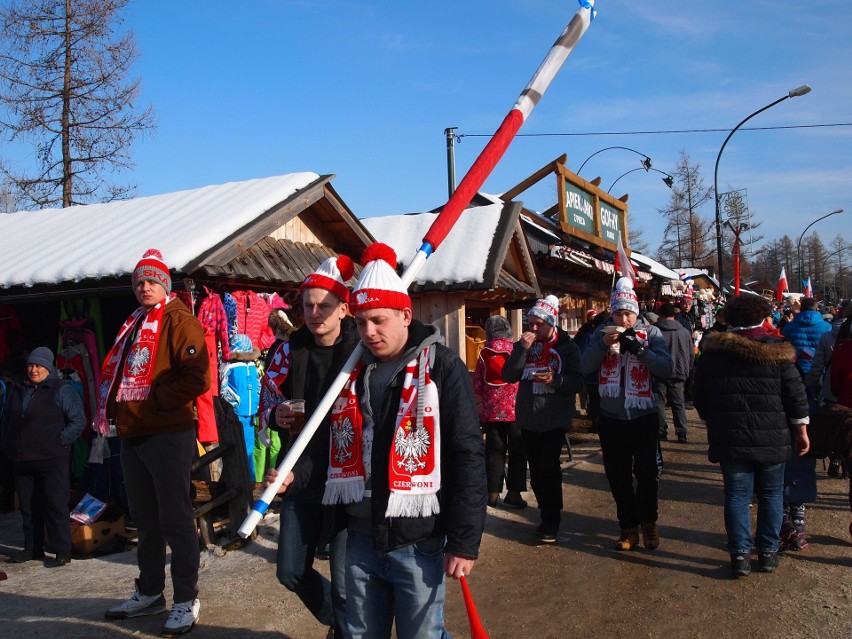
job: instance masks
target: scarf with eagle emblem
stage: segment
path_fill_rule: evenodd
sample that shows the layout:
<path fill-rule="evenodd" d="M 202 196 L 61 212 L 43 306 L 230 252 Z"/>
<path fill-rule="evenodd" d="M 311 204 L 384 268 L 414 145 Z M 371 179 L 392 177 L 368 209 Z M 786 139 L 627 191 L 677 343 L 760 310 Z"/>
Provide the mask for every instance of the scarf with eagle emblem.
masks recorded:
<path fill-rule="evenodd" d="M 625 375 L 624 384 L 625 408 L 633 408 L 648 409 L 654 405 L 654 399 L 652 395 L 652 377 L 648 368 L 634 355 L 620 352 L 620 346 L 617 341 L 608 351 L 599 368 L 599 392 L 602 397 L 618 397 L 621 392 L 621 375 L 623 370 Z M 648 346 L 647 335 L 646 331 L 636 330 L 636 336 L 641 342 L 644 347 Z"/>
<path fill-rule="evenodd" d="M 392 447 L 389 455 L 388 470 L 390 496 L 385 517 L 426 517 L 441 512 L 437 494 L 440 488 L 440 422 L 438 390 L 429 373 L 430 348 L 426 348 L 416 357 L 406 364 Z M 357 380 L 364 364 L 359 362 L 334 404 L 331 415 L 330 460 L 323 504 L 356 503 L 363 500 L 368 471 L 365 465 L 365 455 L 372 457 L 372 451 L 363 451 L 362 434 L 367 426 L 356 391 Z"/>
<path fill-rule="evenodd" d="M 144 401 L 150 392 L 165 306 L 177 296 L 173 293 L 149 310 L 141 306 L 132 313 L 120 328 L 114 344 L 107 355 L 102 366 L 101 382 L 98 388 L 98 408 L 94 428 L 100 434 L 106 436 L 109 431 L 106 408 L 111 389 L 116 380 L 120 363 L 128 346 L 130 349 L 125 359 L 116 394 L 116 402 Z M 138 330 L 133 330 L 138 324 Z"/>

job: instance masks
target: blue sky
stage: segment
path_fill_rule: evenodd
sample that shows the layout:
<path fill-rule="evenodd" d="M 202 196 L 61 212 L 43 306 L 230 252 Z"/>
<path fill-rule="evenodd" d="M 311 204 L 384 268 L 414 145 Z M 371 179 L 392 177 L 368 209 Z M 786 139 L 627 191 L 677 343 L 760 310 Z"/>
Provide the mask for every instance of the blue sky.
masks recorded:
<path fill-rule="evenodd" d="M 333 185 L 359 217 L 428 210 L 444 203 L 448 194 L 444 128 L 454 126 L 462 137 L 456 148 L 456 172 L 459 180 L 487 142 L 476 134 L 492 134 L 578 6 L 575 0 L 433 0 L 429 2 L 336 0 L 254 0 L 240 4 L 218 0 L 142 0 L 131 5 L 125 25 L 135 31 L 142 57 L 135 70 L 143 79 L 144 100 L 156 108 L 159 129 L 133 151 L 137 165 L 131 177 L 143 195 L 298 171 L 337 174 Z M 714 161 L 727 132 L 746 116 L 805 82 L 813 88 L 809 95 L 785 101 L 751 120 L 747 127 L 852 123 L 852 1 L 828 0 L 813 4 L 783 0 L 732 3 L 701 0 L 598 0 L 598 16 L 520 134 L 724 129 L 713 133 L 517 137 L 483 188 L 499 194 L 565 152 L 573 171 L 593 152 L 608 146 L 628 146 L 652 157 L 654 168 L 671 173 L 682 150 L 700 165 L 705 185 L 712 186 Z M 747 189 L 750 211 L 768 240 L 789 234 L 795 241 L 811 220 L 840 207 L 847 210 L 814 226 L 826 243 L 838 233 L 852 237 L 852 127 L 737 132 L 724 150 L 719 169 L 720 190 Z M 614 195 L 629 193 L 631 213 L 653 249 L 659 243 L 663 223 L 656 209 L 666 207 L 670 194 L 657 173 L 637 171 L 619 180 Z M 614 149 L 593 157 L 582 172 L 584 178 L 601 176 L 604 189 L 623 173 L 640 165 L 638 155 Z M 542 210 L 555 202 L 555 182 L 548 182 L 524 200 L 531 209 Z"/>

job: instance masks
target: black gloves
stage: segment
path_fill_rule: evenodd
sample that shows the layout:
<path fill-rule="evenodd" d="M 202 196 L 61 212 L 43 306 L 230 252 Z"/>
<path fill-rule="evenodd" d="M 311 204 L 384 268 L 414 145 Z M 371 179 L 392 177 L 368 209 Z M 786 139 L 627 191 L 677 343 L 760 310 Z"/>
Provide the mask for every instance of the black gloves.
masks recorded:
<path fill-rule="evenodd" d="M 643 349 L 642 343 L 637 337 L 635 331 L 631 328 L 629 328 L 620 334 L 619 341 L 621 349 L 634 355 L 638 355 Z"/>

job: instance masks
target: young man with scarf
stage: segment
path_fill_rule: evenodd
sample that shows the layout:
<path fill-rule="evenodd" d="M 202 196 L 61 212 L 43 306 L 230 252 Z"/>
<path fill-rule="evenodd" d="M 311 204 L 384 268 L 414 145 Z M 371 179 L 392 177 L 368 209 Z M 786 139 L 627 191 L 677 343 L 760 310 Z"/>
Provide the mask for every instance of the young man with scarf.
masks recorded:
<path fill-rule="evenodd" d="M 171 573 L 174 591 L 173 606 L 162 630 L 163 636 L 175 636 L 189 632 L 198 620 L 200 609 L 198 597 L 199 542 L 190 494 L 190 471 L 196 448 L 196 432 L 193 409 L 194 400 L 209 389 L 211 380 L 203 327 L 185 305 L 171 293 L 171 277 L 159 251 L 150 248 L 132 272 L 132 286 L 140 306 L 125 322 L 104 361 L 95 428 L 100 435 L 109 436 L 114 428 L 121 440 L 121 462 L 131 516 L 138 529 L 137 561 L 139 568 L 136 590 L 129 599 L 107 610 L 106 618 L 119 619 L 162 613 L 166 608 L 163 592 L 165 584 L 166 544 L 171 550 Z"/>
<path fill-rule="evenodd" d="M 550 295 L 537 301 L 528 313 L 528 329 L 515 344 L 501 374 L 505 382 L 519 382 L 515 406 L 517 423 L 520 428 L 530 470 L 530 482 L 540 510 L 541 521 L 536 531 L 537 536 L 544 544 L 557 542 L 563 504 L 562 486 L 561 451 L 565 443 L 565 433 L 570 430 L 574 411 L 576 394 L 582 390 L 583 380 L 580 371 L 580 350 L 566 332 L 556 326 L 559 302 L 555 296 Z"/>
<path fill-rule="evenodd" d="M 284 400 L 300 398 L 305 400 L 305 419 L 309 419 L 358 342 L 355 323 L 348 314 L 349 291 L 344 283 L 353 276 L 354 265 L 346 255 L 326 259 L 316 271 L 307 277 L 300 287 L 305 324 L 283 341 L 275 351 L 261 383 L 261 423 L 281 432 L 288 432 L 294 437 L 299 433 L 293 429 L 296 414 Z M 294 475 L 281 505 L 276 575 L 281 585 L 297 595 L 319 622 L 333 629 L 329 635 L 339 639 L 348 638 L 345 623 L 345 573 L 346 529 L 336 525 L 333 509 L 323 506 L 322 501 L 328 462 L 329 433 L 327 417 L 324 426 L 320 426 L 294 469 Z M 327 579 L 312 567 L 326 522 L 333 528 L 329 554 L 331 579 Z M 270 481 L 278 474 L 272 468 L 268 474 Z"/>
<path fill-rule="evenodd" d="M 654 394 L 654 378 L 669 379 L 672 374 L 672 361 L 660 330 L 640 319 L 638 301 L 631 278 L 621 277 L 611 297 L 612 318 L 596 330 L 589 348 L 581 356 L 583 374 L 598 372 L 601 403 L 599 434 L 605 471 L 616 506 L 621 533 L 615 544 L 615 550 L 631 550 L 638 546 L 640 526 L 643 544 L 648 549 L 658 548 L 660 541 L 657 525 L 659 472 L 658 463 L 658 409 Z"/>
<path fill-rule="evenodd" d="M 412 301 L 395 270 L 396 256 L 391 247 L 373 243 L 362 255 L 363 271 L 350 299 L 359 334 L 366 350 L 332 409 L 330 458 L 324 503 L 345 503 L 348 517 L 348 538 L 346 558 L 346 619 L 352 639 L 390 637 L 394 622 L 398 639 L 438 639 L 447 636 L 444 626 L 445 575 L 456 578 L 470 573 L 477 557 L 484 526 L 487 495 L 484 450 L 469 372 L 457 355 L 443 345 L 438 329 L 412 319 Z"/>

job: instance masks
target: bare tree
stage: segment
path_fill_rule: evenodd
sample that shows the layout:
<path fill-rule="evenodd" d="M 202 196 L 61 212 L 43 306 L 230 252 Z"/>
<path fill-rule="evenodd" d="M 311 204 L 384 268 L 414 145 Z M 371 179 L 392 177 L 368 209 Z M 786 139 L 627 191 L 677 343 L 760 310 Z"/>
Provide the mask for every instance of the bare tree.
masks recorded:
<path fill-rule="evenodd" d="M 701 206 L 712 199 L 712 189 L 704 186 L 700 173 L 700 164 L 691 165 L 689 156 L 681 150 L 681 157 L 673 173 L 675 180 L 669 205 L 666 209 L 657 210 L 667 220 L 662 242 L 656 254 L 665 262 L 671 264 L 677 262 L 677 266 L 702 267 L 709 261 L 713 254 L 712 238 L 713 228 L 712 220 L 701 215 L 699 211 Z"/>
<path fill-rule="evenodd" d="M 121 12 L 131 0 L 18 0 L 0 9 L 0 133 L 10 141 L 34 145 L 38 166 L 19 169 L 7 161 L 0 164 L 0 169 L 25 209 L 96 202 L 125 198 L 136 187 L 113 183 L 114 174 L 133 166 L 130 152 L 134 138 L 155 128 L 152 107 L 137 112 L 135 105 L 139 98 L 139 78 L 128 79 L 130 68 L 138 56 L 133 34 L 119 32 L 123 20 Z"/>

